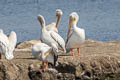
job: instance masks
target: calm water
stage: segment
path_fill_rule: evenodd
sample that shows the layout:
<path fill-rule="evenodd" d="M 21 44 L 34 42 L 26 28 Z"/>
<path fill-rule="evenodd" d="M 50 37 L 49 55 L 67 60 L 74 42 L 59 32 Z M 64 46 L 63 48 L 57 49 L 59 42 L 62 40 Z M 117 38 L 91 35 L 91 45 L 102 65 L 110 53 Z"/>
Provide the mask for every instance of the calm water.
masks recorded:
<path fill-rule="evenodd" d="M 62 9 L 64 14 L 63 15 L 61 19 L 61 21 L 59 25 L 59 32 L 62 37 L 65 37 L 67 29 L 68 21 L 68 17 L 70 13 L 74 11 L 78 13 L 80 17 L 80 19 L 78 25 L 80 27 L 85 29 L 86 31 L 86 39 L 95 40 L 105 41 L 114 40 L 120 40 L 120 0 L 0 0 L 0 28 L 4 29 L 7 34 L 12 30 L 16 31 L 18 36 L 18 41 L 28 40 L 35 39 L 39 39 L 40 37 L 40 25 L 36 18 L 37 14 L 40 14 L 44 16 L 47 24 L 51 23 L 54 19 L 55 14 L 55 10 L 59 8 Z"/>

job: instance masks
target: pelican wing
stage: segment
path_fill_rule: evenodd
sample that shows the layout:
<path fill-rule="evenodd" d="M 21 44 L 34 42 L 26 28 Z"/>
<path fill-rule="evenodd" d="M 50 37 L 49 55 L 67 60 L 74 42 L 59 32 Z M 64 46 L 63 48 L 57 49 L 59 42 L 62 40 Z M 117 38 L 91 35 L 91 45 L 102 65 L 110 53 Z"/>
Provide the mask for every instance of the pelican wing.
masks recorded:
<path fill-rule="evenodd" d="M 58 56 L 56 56 L 53 52 L 51 53 L 47 56 L 47 60 L 48 62 L 53 64 L 54 65 L 55 65 L 58 58 Z"/>
<path fill-rule="evenodd" d="M 8 37 L 10 50 L 13 51 L 15 48 L 17 41 L 17 36 L 15 32 L 13 30 L 9 35 Z"/>
<path fill-rule="evenodd" d="M 58 43 L 59 47 L 63 49 L 64 51 L 65 49 L 65 43 L 63 38 L 57 33 L 53 31 L 52 30 L 50 34 L 53 39 Z"/>
<path fill-rule="evenodd" d="M 7 36 L 3 34 L 0 34 L 0 52 L 2 53 L 6 53 L 6 51 L 8 51 L 9 42 Z"/>
<path fill-rule="evenodd" d="M 55 28 L 56 24 L 55 22 L 53 23 L 52 23 L 46 26 L 46 30 L 47 28 L 48 30 L 52 28 L 54 26 Z"/>
<path fill-rule="evenodd" d="M 72 33 L 70 33 L 65 42 L 67 44 L 72 35 Z"/>

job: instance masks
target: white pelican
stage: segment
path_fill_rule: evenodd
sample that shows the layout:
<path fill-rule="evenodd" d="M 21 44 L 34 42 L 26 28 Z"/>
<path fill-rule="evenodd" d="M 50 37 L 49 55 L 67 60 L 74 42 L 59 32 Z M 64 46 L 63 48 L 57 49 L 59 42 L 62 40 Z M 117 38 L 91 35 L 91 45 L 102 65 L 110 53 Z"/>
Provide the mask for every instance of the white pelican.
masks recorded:
<path fill-rule="evenodd" d="M 0 29 L 0 33 L 3 33 L 3 31 L 4 30 Z"/>
<path fill-rule="evenodd" d="M 58 28 L 57 30 L 58 26 L 58 25 L 60 21 L 60 19 L 63 13 L 61 9 L 57 9 L 56 12 L 55 21 L 50 24 L 46 26 L 46 28 L 49 32 L 51 30 L 57 32 L 58 34 Z"/>
<path fill-rule="evenodd" d="M 76 12 L 72 12 L 70 15 L 69 20 L 68 30 L 67 35 L 66 48 L 66 49 L 70 49 L 72 51 L 72 55 L 75 56 L 79 56 L 80 54 L 80 46 L 85 40 L 85 30 L 81 28 L 79 28 L 77 27 L 77 23 L 79 19 L 79 17 L 77 13 Z M 76 49 L 77 47 L 78 54 L 74 54 L 73 49 Z M 72 26 L 72 31 L 70 35 L 70 30 Z"/>
<path fill-rule="evenodd" d="M 52 52 L 52 48 L 46 44 L 44 43 L 37 43 L 33 45 L 32 50 L 32 55 L 36 58 L 42 61 L 42 68 L 44 68 L 44 63 L 46 63 L 46 69 L 48 69 L 48 63 L 50 63 L 54 65 L 55 65 L 57 60 L 57 56 Z"/>
<path fill-rule="evenodd" d="M 2 29 L 0 29 L 0 60 L 2 58 L 2 54 L 5 55 L 6 59 L 8 59 L 9 60 L 14 58 L 13 53 L 13 49 L 14 51 L 13 47 L 15 44 L 16 43 L 12 43 L 12 40 L 14 39 L 10 39 L 7 37 L 8 36 L 4 34 Z M 10 36 L 13 36 L 11 33 Z"/>
<path fill-rule="evenodd" d="M 14 57 L 13 54 L 13 52 L 16 46 L 17 42 L 17 37 L 16 32 L 12 31 L 11 32 L 8 37 L 9 41 L 9 50 L 11 50 L 12 54 L 11 56 Z"/>
<path fill-rule="evenodd" d="M 40 15 L 37 16 L 39 17 L 37 17 L 40 23 L 42 28 L 41 32 L 41 36 L 40 37 L 41 41 L 52 47 L 54 52 L 57 54 L 58 53 L 58 49 L 60 49 L 64 51 L 64 53 L 66 53 L 65 44 L 64 40 L 59 34 L 54 31 L 48 31 L 46 28 L 44 17 Z"/>

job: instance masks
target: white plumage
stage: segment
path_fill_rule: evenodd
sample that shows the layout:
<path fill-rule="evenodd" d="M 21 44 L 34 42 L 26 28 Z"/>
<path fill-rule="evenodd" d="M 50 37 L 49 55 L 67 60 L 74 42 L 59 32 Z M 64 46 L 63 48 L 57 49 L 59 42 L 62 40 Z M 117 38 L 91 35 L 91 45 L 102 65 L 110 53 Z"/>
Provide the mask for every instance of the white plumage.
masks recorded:
<path fill-rule="evenodd" d="M 12 53 L 10 54 L 13 54 L 13 52 L 16 46 L 17 40 L 17 36 L 15 32 L 13 31 L 12 30 L 8 37 L 9 41 L 9 49 Z M 13 55 L 10 56 L 15 57 Z"/>
<path fill-rule="evenodd" d="M 78 51 L 79 56 L 80 54 L 80 48 L 81 44 L 85 41 L 85 33 L 84 29 L 80 28 L 77 27 L 77 23 L 79 19 L 79 17 L 77 13 L 76 12 L 72 12 L 70 15 L 70 18 L 69 23 L 67 36 L 66 47 L 67 49 L 71 49 L 72 53 L 74 48 L 75 50 L 77 47 Z M 70 34 L 70 29 L 72 27 L 72 31 Z M 71 26 L 71 25 L 72 25 L 73 26 Z M 74 55 L 74 54 L 73 53 L 73 55 Z"/>
<path fill-rule="evenodd" d="M 0 30 L 0 58 L 1 58 L 1 53 L 2 55 L 5 55 L 6 59 L 8 59 L 8 60 L 13 59 L 15 57 L 13 56 L 13 50 L 14 50 L 17 41 L 16 41 L 16 38 L 15 35 L 11 34 L 9 35 L 9 38 L 7 37 L 7 35 L 5 35 L 2 29 Z M 13 33 L 13 32 L 10 32 Z M 13 37 L 14 37 L 14 40 Z M 15 34 L 16 34 L 16 33 Z M 14 41 L 15 40 L 15 41 Z"/>
<path fill-rule="evenodd" d="M 46 30 L 45 21 L 43 16 L 39 15 L 38 14 L 38 19 L 42 27 L 40 39 L 41 39 L 41 41 L 52 47 L 54 52 L 57 54 L 58 53 L 58 49 L 60 49 L 64 51 L 65 54 L 66 52 L 64 39 L 57 33 L 53 31 L 50 31 Z"/>
<path fill-rule="evenodd" d="M 48 62 L 47 64 L 47 66 L 49 62 L 50 63 L 54 65 L 55 65 L 56 61 L 57 61 L 57 57 L 53 52 L 51 47 L 44 43 L 37 43 L 33 45 L 32 50 L 32 55 L 36 58 L 44 62 L 42 63 L 45 64 L 43 63 Z M 43 65 L 41 65 L 43 66 L 45 65 Z"/>
<path fill-rule="evenodd" d="M 3 33 L 3 31 L 4 30 L 0 29 L 0 33 Z"/>
<path fill-rule="evenodd" d="M 46 26 L 46 29 L 49 31 L 54 31 L 58 33 L 58 28 L 57 30 L 58 26 L 58 25 L 60 21 L 60 19 L 63 13 L 61 9 L 57 9 L 56 12 L 55 21 L 50 24 Z"/>

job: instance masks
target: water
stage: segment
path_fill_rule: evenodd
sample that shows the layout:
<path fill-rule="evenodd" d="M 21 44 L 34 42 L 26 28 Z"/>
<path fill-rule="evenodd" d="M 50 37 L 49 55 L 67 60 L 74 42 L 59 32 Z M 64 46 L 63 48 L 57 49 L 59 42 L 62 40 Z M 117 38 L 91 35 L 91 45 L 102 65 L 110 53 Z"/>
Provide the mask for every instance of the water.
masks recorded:
<path fill-rule="evenodd" d="M 85 29 L 86 33 L 86 39 L 95 40 L 105 41 L 116 40 L 120 40 L 120 0 L 0 0 L 0 28 L 4 29 L 4 30 L 7 35 L 11 30 L 17 31 L 16 32 L 18 36 L 18 42 L 21 41 L 27 40 L 38 39 L 40 38 L 40 25 L 36 17 L 39 13 L 40 14 L 44 16 L 47 24 L 51 23 L 54 19 L 55 14 L 55 10 L 59 8 L 63 10 L 63 15 L 61 19 L 61 21 L 59 25 L 59 32 L 62 37 L 65 37 L 67 30 L 67 29 L 69 14 L 74 11 L 78 13 L 80 17 L 80 19 L 78 25 L 80 27 Z"/>

